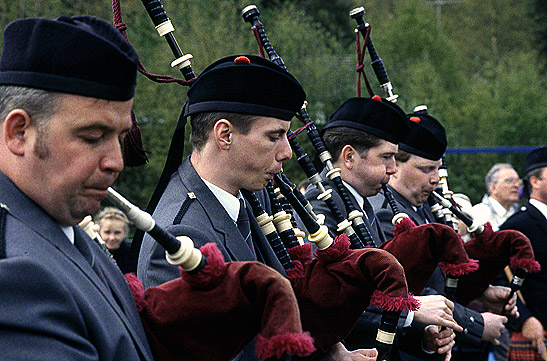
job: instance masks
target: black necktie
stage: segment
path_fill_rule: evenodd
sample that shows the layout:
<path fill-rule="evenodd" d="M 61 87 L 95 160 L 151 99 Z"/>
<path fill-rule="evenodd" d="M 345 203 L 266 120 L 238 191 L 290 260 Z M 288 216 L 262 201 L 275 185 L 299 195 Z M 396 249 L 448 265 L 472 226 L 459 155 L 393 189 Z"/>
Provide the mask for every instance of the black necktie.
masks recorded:
<path fill-rule="evenodd" d="M 253 245 L 251 233 L 250 222 L 249 217 L 247 213 L 245 202 L 243 198 L 239 198 L 240 206 L 237 222 L 236 220 L 237 226 L 243 237 L 246 243 L 253 252 Z"/>
<path fill-rule="evenodd" d="M 111 288 L 101 268 L 99 267 L 98 262 L 95 261 L 95 257 L 91 249 L 92 245 L 88 244 L 86 240 L 81 236 L 80 236 L 78 231 L 74 228 L 74 245 L 90 265 L 99 278 L 103 283 L 110 294 L 123 311 L 124 309 L 122 303 L 116 294 Z"/>
<path fill-rule="evenodd" d="M 430 223 L 427 216 L 426 216 L 425 212 L 423 208 L 423 206 L 419 206 L 418 208 L 417 206 L 417 212 L 420 216 L 422 219 L 424 224 L 429 223 Z"/>
<path fill-rule="evenodd" d="M 80 235 L 77 229 L 74 229 L 74 245 L 90 265 L 97 275 L 105 285 L 107 284 L 102 271 L 99 267 L 97 263 L 95 262 L 95 258 L 93 254 L 89 244 L 87 244 L 85 239 Z"/>

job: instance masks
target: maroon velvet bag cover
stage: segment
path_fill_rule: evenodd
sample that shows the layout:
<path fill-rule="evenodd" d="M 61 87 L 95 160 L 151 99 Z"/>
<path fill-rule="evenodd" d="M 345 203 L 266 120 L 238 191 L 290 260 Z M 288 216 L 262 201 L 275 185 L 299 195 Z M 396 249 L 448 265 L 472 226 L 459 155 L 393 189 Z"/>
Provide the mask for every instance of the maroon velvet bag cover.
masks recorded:
<path fill-rule="evenodd" d="M 311 255 L 311 246 L 307 244 L 289 249 L 295 268 L 286 272 L 293 285 L 300 309 L 303 328 L 309 331 L 314 339 L 316 348 L 321 351 L 327 351 L 331 346 L 344 339 L 350 332 L 364 310 L 371 304 L 383 309 L 393 311 L 416 310 L 419 302 L 408 293 L 404 271 L 398 261 L 389 253 L 379 249 L 370 248 L 349 250 L 350 243 L 347 235 L 343 234 L 335 238 L 334 244 L 324 250 L 318 250 L 314 259 Z"/>
<path fill-rule="evenodd" d="M 503 270 L 508 264 L 513 270 L 524 269 L 526 273 L 539 271 L 540 267 L 539 262 L 535 261 L 534 254 L 530 241 L 523 233 L 515 230 L 501 230 L 494 232 L 490 223 L 486 223 L 484 231 L 479 235 L 465 243 L 465 249 L 469 256 L 479 261 L 479 268 L 477 272 L 460 278 L 456 295 L 456 300 L 460 303 L 465 305 L 482 294 L 488 286 Z"/>
<path fill-rule="evenodd" d="M 306 356 L 315 351 L 312 338 L 302 329 L 297 301 L 289 281 L 275 270 L 259 262 L 224 262 L 222 255 L 214 244 L 210 243 L 201 248 L 201 252 L 207 259 L 207 265 L 195 274 L 189 274 L 181 270 L 181 277 L 156 287 L 152 287 L 143 291 L 142 284 L 134 275 L 128 277 L 131 289 L 137 305 L 155 359 L 159 361 L 213 361 L 230 360 L 255 338 L 256 344 L 256 353 L 260 359 L 278 358 L 285 354 Z"/>
<path fill-rule="evenodd" d="M 432 275 L 437 266 L 448 276 L 457 277 L 476 271 L 479 267 L 476 261 L 465 252 L 463 239 L 450 227 L 439 223 L 432 223 L 416 226 L 410 218 L 405 218 L 395 226 L 393 238 L 383 243 L 380 247 L 394 255 L 402 265 L 405 271 L 409 291 L 415 294 L 420 294 Z"/>

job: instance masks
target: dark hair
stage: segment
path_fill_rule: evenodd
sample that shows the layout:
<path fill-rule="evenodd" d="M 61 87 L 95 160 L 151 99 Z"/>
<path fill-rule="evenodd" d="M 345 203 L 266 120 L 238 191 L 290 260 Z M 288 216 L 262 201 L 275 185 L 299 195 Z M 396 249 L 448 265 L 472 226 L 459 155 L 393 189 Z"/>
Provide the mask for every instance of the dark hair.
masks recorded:
<path fill-rule="evenodd" d="M 533 177 L 540 178 L 543 171 L 544 167 L 540 167 L 542 168 L 537 168 L 527 173 L 523 179 L 523 190 L 524 196 L 528 199 L 529 199 L 531 194 L 531 190 L 530 179 Z"/>
<path fill-rule="evenodd" d="M 349 145 L 356 149 L 361 154 L 366 152 L 371 148 L 379 145 L 382 143 L 382 139 L 369 133 L 359 130 L 347 127 L 337 127 L 333 128 L 330 128 L 324 131 L 323 139 L 326 146 L 332 156 L 334 161 L 337 161 L 344 146 Z"/>
<path fill-rule="evenodd" d="M 248 134 L 254 121 L 259 118 L 259 116 L 236 113 L 220 112 L 211 112 L 207 113 L 200 113 L 190 117 L 191 129 L 190 141 L 194 148 L 198 150 L 203 148 L 207 141 L 210 132 L 217 121 L 221 119 L 226 119 L 232 123 L 237 131 L 243 134 Z"/>

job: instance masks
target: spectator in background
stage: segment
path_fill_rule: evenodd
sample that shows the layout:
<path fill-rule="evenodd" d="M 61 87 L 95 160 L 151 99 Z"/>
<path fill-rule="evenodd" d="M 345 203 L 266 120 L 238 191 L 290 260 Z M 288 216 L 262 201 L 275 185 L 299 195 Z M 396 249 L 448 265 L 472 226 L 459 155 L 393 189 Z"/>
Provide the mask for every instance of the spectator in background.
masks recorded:
<path fill-rule="evenodd" d="M 131 258 L 131 243 L 125 240 L 129 232 L 129 221 L 126 215 L 118 209 L 113 207 L 106 207 L 97 214 L 96 218 L 96 222 L 100 227 L 99 234 L 109 252 L 111 253 L 122 273 L 136 273 L 137 260 Z"/>
<path fill-rule="evenodd" d="M 504 163 L 497 163 L 491 167 L 485 177 L 485 181 L 487 192 L 484 196 L 481 202 L 473 206 L 471 213 L 474 219 L 483 223 L 490 222 L 494 230 L 498 230 L 499 226 L 513 214 L 518 210 L 519 190 L 522 184 L 518 174 L 510 164 Z"/>

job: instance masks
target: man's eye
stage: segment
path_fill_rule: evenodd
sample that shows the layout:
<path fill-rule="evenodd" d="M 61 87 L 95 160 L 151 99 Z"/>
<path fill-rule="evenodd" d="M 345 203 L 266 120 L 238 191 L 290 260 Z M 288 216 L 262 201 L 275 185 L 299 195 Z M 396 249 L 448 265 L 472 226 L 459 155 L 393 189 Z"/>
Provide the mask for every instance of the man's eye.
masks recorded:
<path fill-rule="evenodd" d="M 81 138 L 87 143 L 93 144 L 99 142 L 102 137 L 100 136 L 82 136 Z"/>

